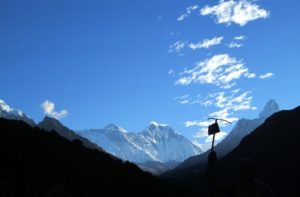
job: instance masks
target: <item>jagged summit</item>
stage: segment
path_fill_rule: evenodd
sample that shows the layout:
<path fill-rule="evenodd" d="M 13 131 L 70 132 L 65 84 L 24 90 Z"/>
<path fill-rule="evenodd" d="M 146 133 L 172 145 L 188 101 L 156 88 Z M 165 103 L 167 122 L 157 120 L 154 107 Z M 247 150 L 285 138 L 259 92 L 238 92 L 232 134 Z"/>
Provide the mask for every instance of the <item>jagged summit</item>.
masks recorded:
<path fill-rule="evenodd" d="M 278 103 L 273 99 L 270 99 L 266 104 L 261 112 L 260 111 L 259 117 L 262 118 L 266 118 L 273 114 L 273 113 L 278 112 L 280 108 L 279 107 Z"/>
<path fill-rule="evenodd" d="M 35 122 L 31 119 L 28 117 L 21 111 L 20 110 L 11 108 L 6 102 L 0 99 L 0 117 L 4 118 L 9 119 L 21 120 L 27 123 L 32 126 L 35 126 Z"/>
<path fill-rule="evenodd" d="M 150 124 L 143 130 L 137 133 L 123 132 L 121 127 L 111 124 L 102 129 L 97 129 L 77 131 L 82 135 L 98 145 L 108 152 L 124 160 L 128 160 L 133 162 L 140 163 L 151 161 L 163 162 L 176 161 L 182 161 L 187 158 L 194 155 L 200 154 L 202 150 L 193 144 L 183 136 L 176 133 L 171 127 L 166 124 L 160 124 L 156 122 L 150 122 Z"/>
<path fill-rule="evenodd" d="M 46 115 L 42 121 L 38 123 L 38 127 L 51 131 L 49 130 L 56 130 L 59 134 L 64 133 L 64 130 L 69 130 L 68 128 L 63 125 L 60 121 L 52 117 L 47 116 Z"/>
<path fill-rule="evenodd" d="M 43 120 L 37 125 L 38 127 L 47 131 L 53 131 L 53 130 L 59 134 L 61 136 L 71 141 L 75 140 L 76 139 L 81 141 L 84 145 L 85 146 L 89 148 L 96 149 L 100 150 L 100 148 L 95 144 L 86 139 L 87 138 L 82 137 L 76 133 L 72 130 L 65 126 L 58 120 L 54 118 L 47 116 L 45 116 Z"/>
<path fill-rule="evenodd" d="M 11 108 L 8 104 L 4 103 L 6 102 L 0 99 L 0 110 L 1 112 L 5 112 L 12 115 L 24 116 L 24 113 L 22 111 Z"/>
<path fill-rule="evenodd" d="M 53 123 L 62 124 L 59 122 L 60 121 L 54 118 L 49 116 L 45 116 L 44 119 L 38 124 L 45 123 Z"/>
<path fill-rule="evenodd" d="M 141 133 L 146 134 L 144 135 L 149 135 L 154 138 L 169 138 L 171 134 L 172 135 L 175 135 L 175 132 L 169 125 L 165 124 L 160 124 L 156 122 L 150 122 L 149 126 L 144 129 Z"/>
<path fill-rule="evenodd" d="M 112 123 L 110 124 L 109 124 L 102 129 L 106 130 L 110 130 L 119 131 L 125 133 L 127 133 L 127 131 L 121 127 L 118 126 Z"/>
<path fill-rule="evenodd" d="M 275 100 L 271 98 L 265 105 L 258 118 L 252 119 L 241 118 L 235 125 L 231 131 L 223 141 L 216 145 L 215 150 L 218 154 L 219 158 L 223 157 L 231 151 L 236 147 L 237 147 L 242 139 L 249 134 L 259 126 L 264 123 L 266 119 L 274 113 L 279 112 L 279 107 Z M 207 157 L 210 151 L 208 150 L 203 154 L 193 157 L 189 158 L 183 162 L 171 173 L 177 174 L 183 173 L 187 173 L 190 171 L 198 170 L 200 165 L 202 165 L 207 161 Z M 188 169 L 188 170 L 177 173 L 182 169 Z"/>

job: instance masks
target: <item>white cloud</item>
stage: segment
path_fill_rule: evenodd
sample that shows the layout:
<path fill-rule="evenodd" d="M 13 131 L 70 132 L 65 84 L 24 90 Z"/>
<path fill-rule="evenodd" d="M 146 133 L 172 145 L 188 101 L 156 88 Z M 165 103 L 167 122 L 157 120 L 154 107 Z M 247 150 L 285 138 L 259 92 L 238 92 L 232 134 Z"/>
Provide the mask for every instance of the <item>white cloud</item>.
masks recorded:
<path fill-rule="evenodd" d="M 251 102 L 253 98 L 250 91 L 243 92 L 239 89 L 235 89 L 230 91 L 225 92 L 221 92 L 209 93 L 205 100 L 198 103 L 207 107 L 214 107 L 218 110 L 208 114 L 208 117 L 224 119 L 229 121 L 234 122 L 238 120 L 235 113 L 242 110 L 256 110 L 256 107 L 252 106 Z M 215 122 L 214 120 L 204 119 L 202 120 L 190 121 L 186 121 L 185 124 L 186 127 L 199 127 L 199 130 L 192 136 L 196 139 L 202 139 L 205 141 L 199 145 L 203 147 L 204 151 L 211 147 L 212 136 L 208 136 L 208 126 Z M 220 133 L 216 134 L 216 139 L 215 137 L 216 144 L 225 138 L 228 133 L 221 131 Z M 230 125 L 226 122 L 222 121 L 218 121 L 220 128 Z"/>
<path fill-rule="evenodd" d="M 208 129 L 207 128 L 203 128 L 194 134 L 194 139 L 205 138 L 204 143 L 200 143 L 196 140 L 191 141 L 195 144 L 195 145 L 199 147 L 203 150 L 205 151 L 212 147 L 211 146 L 213 136 L 211 134 L 209 137 L 208 133 Z M 215 145 L 217 144 L 227 136 L 227 133 L 225 132 L 221 131 L 215 135 Z"/>
<path fill-rule="evenodd" d="M 207 84 L 212 84 L 217 86 L 223 88 L 227 89 L 233 87 L 236 83 L 235 81 L 242 77 L 242 76 L 247 77 L 249 74 L 248 68 L 246 68 L 243 62 L 227 54 L 217 54 L 210 58 L 198 63 L 195 67 L 189 70 L 185 70 L 182 74 L 184 76 L 180 78 L 174 83 L 177 85 L 188 85 L 192 83 Z"/>
<path fill-rule="evenodd" d="M 190 7 L 186 8 L 186 12 L 178 17 L 177 19 L 178 21 L 182 21 L 187 17 L 194 11 L 198 9 L 200 7 L 197 5 L 191 5 L 193 6 L 188 6 Z"/>
<path fill-rule="evenodd" d="M 186 44 L 186 42 L 179 40 L 178 41 L 174 43 L 169 46 L 169 51 L 167 52 L 171 53 L 175 52 L 177 53 L 181 52 L 181 50 L 185 48 Z"/>
<path fill-rule="evenodd" d="M 202 121 L 186 121 L 185 124 L 186 127 L 198 126 L 199 127 L 207 127 L 215 121 L 211 120 L 204 120 Z"/>
<path fill-rule="evenodd" d="M 240 36 L 236 36 L 234 37 L 232 42 L 227 46 L 230 48 L 239 48 L 243 46 L 243 43 L 239 43 L 242 41 L 246 40 L 246 36 L 242 35 Z"/>
<path fill-rule="evenodd" d="M 195 133 L 194 137 L 197 138 L 201 138 L 208 137 L 208 129 L 206 128 L 201 128 L 200 130 Z"/>
<path fill-rule="evenodd" d="M 245 40 L 246 38 L 246 36 L 242 35 L 240 36 L 236 36 L 232 39 L 235 40 Z"/>
<path fill-rule="evenodd" d="M 171 69 L 168 71 L 168 75 L 173 75 L 175 72 L 175 70 L 173 69 Z"/>
<path fill-rule="evenodd" d="M 223 39 L 223 37 L 215 37 L 211 39 L 204 39 L 203 41 L 196 43 L 191 43 L 187 46 L 190 46 L 188 47 L 194 50 L 196 49 L 203 48 L 207 49 L 211 47 L 212 46 L 216 45 L 221 44 L 221 43 Z"/>
<path fill-rule="evenodd" d="M 256 74 L 254 73 L 250 73 L 246 74 L 246 77 L 249 78 L 255 78 L 256 76 Z"/>
<path fill-rule="evenodd" d="M 265 73 L 265 74 L 258 76 L 261 78 L 259 79 L 264 79 L 269 78 L 273 76 L 274 76 L 274 74 L 269 72 L 270 73 Z"/>
<path fill-rule="evenodd" d="M 256 20 L 262 18 L 264 19 L 270 16 L 270 12 L 264 9 L 260 8 L 260 6 L 248 0 L 241 0 L 237 1 L 231 0 L 226 1 L 224 0 L 220 0 L 218 4 L 214 6 L 206 6 L 201 9 L 200 10 L 200 14 L 204 16 L 207 15 L 211 15 L 216 17 L 216 23 L 221 24 L 221 23 L 225 23 L 226 25 L 230 25 L 231 23 L 235 23 L 241 26 L 245 26 L 248 22 Z"/>
<path fill-rule="evenodd" d="M 224 108 L 224 109 L 217 111 L 214 112 L 209 114 L 210 117 L 215 118 L 222 119 L 226 120 L 230 122 L 234 122 L 238 120 L 238 118 L 236 117 L 232 117 L 232 113 L 230 112 L 230 108 Z M 225 122 L 221 121 L 220 124 L 221 126 L 225 126 L 228 124 Z"/>
<path fill-rule="evenodd" d="M 66 117 L 68 113 L 67 110 L 63 110 L 59 111 L 60 112 L 55 111 L 55 104 L 52 102 L 48 100 L 45 100 L 41 105 L 41 106 L 43 109 L 45 114 L 56 119 L 60 119 Z"/>
<path fill-rule="evenodd" d="M 187 95 L 179 96 L 180 97 L 175 97 L 174 100 L 181 104 L 186 104 L 190 103 L 191 99 L 190 101 L 190 97 L 187 93 Z"/>
<path fill-rule="evenodd" d="M 213 106 L 219 110 L 209 113 L 207 118 L 217 118 L 224 119 L 231 122 L 234 122 L 238 120 L 235 113 L 242 110 L 256 110 L 256 107 L 252 106 L 251 102 L 253 98 L 251 95 L 252 92 L 248 91 L 240 93 L 240 89 L 236 89 L 226 93 L 225 92 L 209 93 L 206 99 L 199 103 L 207 107 Z M 203 120 L 190 121 L 186 121 L 185 124 L 186 127 L 194 127 L 192 126 L 200 127 L 200 131 L 197 132 L 195 136 L 199 138 L 201 134 L 205 134 L 208 126 L 212 124 L 214 120 L 203 119 Z M 219 121 L 220 127 L 224 127 L 228 126 L 228 122 Z"/>
<path fill-rule="evenodd" d="M 242 43 L 232 42 L 227 46 L 230 48 L 239 48 L 243 46 L 243 44 Z"/>
<path fill-rule="evenodd" d="M 220 132 L 215 135 L 215 143 L 216 141 L 215 146 L 217 143 L 218 142 L 224 139 L 227 135 L 227 133 L 222 131 Z M 211 135 L 207 137 L 205 141 L 207 143 L 211 143 L 213 138 L 213 135 Z"/>
<path fill-rule="evenodd" d="M 251 103 L 253 98 L 251 95 L 252 91 L 248 91 L 238 94 L 240 95 L 236 95 L 239 91 L 239 89 L 232 91 L 229 96 L 225 96 L 225 92 L 220 92 L 209 94 L 207 98 L 204 102 L 209 101 L 211 107 L 211 105 L 212 105 L 218 108 L 225 109 L 226 109 L 221 117 L 223 118 L 226 111 L 231 110 L 235 111 L 246 110 L 254 110 L 257 108 L 251 105 Z"/>
<path fill-rule="evenodd" d="M 240 42 L 246 40 L 246 36 L 242 35 L 240 36 L 236 36 L 234 37 L 232 42 L 227 46 L 230 48 L 239 48 L 243 46 L 243 43 Z"/>

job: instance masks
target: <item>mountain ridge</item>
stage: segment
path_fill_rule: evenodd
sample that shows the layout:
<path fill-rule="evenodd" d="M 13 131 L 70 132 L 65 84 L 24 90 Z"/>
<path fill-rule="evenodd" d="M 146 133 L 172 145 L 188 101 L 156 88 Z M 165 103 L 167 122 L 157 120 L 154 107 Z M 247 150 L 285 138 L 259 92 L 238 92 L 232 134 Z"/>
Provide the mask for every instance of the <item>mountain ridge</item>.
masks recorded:
<path fill-rule="evenodd" d="M 20 110 L 14 109 L 12 108 L 2 100 L 0 98 L 0 118 L 4 118 L 14 120 L 21 120 L 27 123 L 32 126 L 35 126 L 36 124 L 33 119 L 30 118 L 24 113 Z"/>
<path fill-rule="evenodd" d="M 61 136 L 71 141 L 76 140 L 76 139 L 81 141 L 85 147 L 93 149 L 95 149 L 103 151 L 102 149 L 95 144 L 91 142 L 87 139 L 77 134 L 77 133 L 65 126 L 58 120 L 54 118 L 47 116 L 45 116 L 43 120 L 36 126 L 47 131 L 54 131 L 58 133 Z"/>
<path fill-rule="evenodd" d="M 141 163 L 151 161 L 163 162 L 176 161 L 181 161 L 188 157 L 188 156 L 198 154 L 202 152 L 202 150 L 187 139 L 185 137 L 178 134 L 169 126 L 165 124 L 159 124 L 155 122 L 150 122 L 150 124 L 144 129 L 138 133 L 128 132 L 124 129 L 115 125 L 114 128 L 119 128 L 112 131 L 119 132 L 118 134 L 112 133 L 110 129 L 106 129 L 109 127 L 105 127 L 102 129 L 96 129 L 76 131 L 80 134 L 102 147 L 106 151 L 111 153 L 116 156 L 118 156 L 124 160 L 128 160 L 137 163 Z M 123 150 L 128 150 L 127 154 L 123 151 L 119 149 L 115 148 L 115 143 L 119 143 L 119 145 L 125 146 Z M 186 150 L 179 150 L 183 147 L 179 145 L 184 145 L 186 148 Z M 182 147 L 177 149 L 174 144 L 175 142 L 178 147 Z M 114 139 L 109 141 L 108 142 L 107 138 Z M 184 151 L 188 153 L 184 155 Z M 177 152 L 177 155 L 173 154 Z M 111 136 L 114 135 L 114 138 Z"/>
<path fill-rule="evenodd" d="M 249 134 L 265 121 L 269 116 L 275 113 L 279 110 L 279 106 L 274 99 L 270 99 L 265 105 L 261 112 L 259 113 L 259 117 L 254 119 L 249 119 L 243 118 L 238 121 L 232 130 L 225 139 L 215 146 L 215 151 L 217 151 L 220 158 L 222 158 L 236 147 L 237 147 L 243 138 Z M 186 176 L 189 174 L 199 170 L 203 170 L 207 161 L 207 157 L 210 151 L 211 150 L 207 150 L 207 151 L 200 155 L 191 157 L 184 161 L 173 169 L 162 175 L 167 177 L 170 176 Z"/>
<path fill-rule="evenodd" d="M 32 127 L 23 121 L 15 120 L 11 120 L 0 118 L 0 130 L 2 134 L 2 143 L 0 143 L 1 162 L 0 175 L 1 190 L 0 194 L 6 196 L 71 196 L 75 197 L 102 196 L 153 196 L 158 193 L 168 196 L 182 196 L 187 193 L 190 197 L 194 195 L 186 190 L 165 182 L 141 170 L 135 165 L 129 162 L 124 162 L 114 157 L 107 153 L 96 150 L 89 149 L 83 146 L 82 142 L 77 139 L 70 141 L 62 137 L 56 132 L 52 132 L 46 131 L 37 127 Z M 149 190 L 149 187 L 154 189 Z"/>

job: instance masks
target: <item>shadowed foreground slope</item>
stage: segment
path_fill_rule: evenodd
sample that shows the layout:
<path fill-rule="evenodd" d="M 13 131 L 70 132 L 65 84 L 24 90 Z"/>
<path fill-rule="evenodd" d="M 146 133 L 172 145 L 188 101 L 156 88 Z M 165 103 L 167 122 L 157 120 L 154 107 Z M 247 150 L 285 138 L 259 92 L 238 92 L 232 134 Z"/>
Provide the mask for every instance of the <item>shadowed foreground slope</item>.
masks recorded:
<path fill-rule="evenodd" d="M 274 114 L 270 117 L 260 126 L 242 140 L 238 147 L 231 152 L 217 163 L 217 172 L 220 182 L 229 182 L 237 179 L 237 167 L 240 160 L 244 158 L 249 158 L 254 160 L 256 168 L 256 177 L 261 180 L 269 184 L 276 196 L 300 196 L 300 192 L 299 188 L 300 184 L 300 120 L 300 106 L 292 110 L 284 110 Z M 206 183 L 205 174 L 205 166 L 199 166 L 199 172 L 186 177 L 172 179 L 172 181 L 191 187 L 200 194 L 208 194 L 210 193 Z"/>
<path fill-rule="evenodd" d="M 61 196 L 87 196 L 91 197 L 96 196 L 152 196 L 157 195 L 180 196 L 191 195 L 185 191 L 166 183 L 151 175 L 142 171 L 134 165 L 128 162 L 123 162 L 106 153 L 85 148 L 79 140 L 69 141 L 61 137 L 56 132 L 48 132 L 38 128 L 34 128 L 21 121 L 0 119 L 0 128 L 1 136 L 0 151 L 1 157 L 0 180 L 0 196 Z"/>

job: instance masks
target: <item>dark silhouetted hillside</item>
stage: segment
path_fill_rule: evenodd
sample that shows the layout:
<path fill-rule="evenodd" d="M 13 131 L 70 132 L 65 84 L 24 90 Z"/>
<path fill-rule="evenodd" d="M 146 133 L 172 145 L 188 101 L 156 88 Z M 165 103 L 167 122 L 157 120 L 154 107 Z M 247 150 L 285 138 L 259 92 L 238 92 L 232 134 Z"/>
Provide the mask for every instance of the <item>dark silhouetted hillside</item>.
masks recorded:
<path fill-rule="evenodd" d="M 279 106 L 274 99 L 270 99 L 265 105 L 263 109 L 260 113 L 258 118 L 252 119 L 246 119 L 244 118 L 239 120 L 229 134 L 225 139 L 215 146 L 215 150 L 218 154 L 219 159 L 225 156 L 236 147 L 238 146 L 241 141 L 245 136 L 249 134 L 259 126 L 270 116 L 274 113 L 279 111 Z M 202 154 L 191 157 L 187 159 L 179 165 L 174 169 L 162 175 L 165 176 L 180 177 L 189 175 L 198 171 L 205 170 L 206 167 L 208 154 L 210 153 L 210 149 Z M 203 168 L 199 168 L 200 165 Z"/>
<path fill-rule="evenodd" d="M 176 186 L 166 183 L 151 175 L 142 171 L 136 166 L 128 162 L 123 162 L 101 151 L 85 148 L 80 140 L 69 141 L 61 137 L 55 132 L 49 132 L 36 127 L 34 128 L 21 121 L 0 119 L 0 131 L 1 135 L 0 152 L 1 157 L 0 180 L 0 196 L 28 196 L 32 197 L 55 196 L 68 196 L 81 197 L 88 196 L 88 197 L 101 196 L 191 196 L 188 192 L 180 189 Z"/>
<path fill-rule="evenodd" d="M 53 118 L 46 116 L 37 126 L 42 129 L 47 130 L 45 131 L 50 131 L 54 130 L 56 132 L 61 136 L 71 141 L 77 139 L 81 141 L 85 147 L 93 149 L 103 150 L 95 144 L 91 142 L 87 139 L 79 135 L 70 129 L 65 126 L 57 120 Z"/>
<path fill-rule="evenodd" d="M 231 152 L 217 163 L 217 174 L 221 182 L 229 182 L 237 178 L 237 167 L 240 160 L 244 158 L 249 158 L 254 160 L 256 168 L 257 178 L 269 184 L 276 196 L 300 196 L 299 185 L 300 187 L 300 141 L 300 106 L 292 110 L 286 110 L 275 113 L 270 117 L 260 126 L 242 140 L 238 147 Z M 181 177 L 176 179 L 172 179 L 172 181 L 188 186 L 203 195 L 208 194 L 205 176 L 205 172 L 198 172 L 186 177 Z"/>

